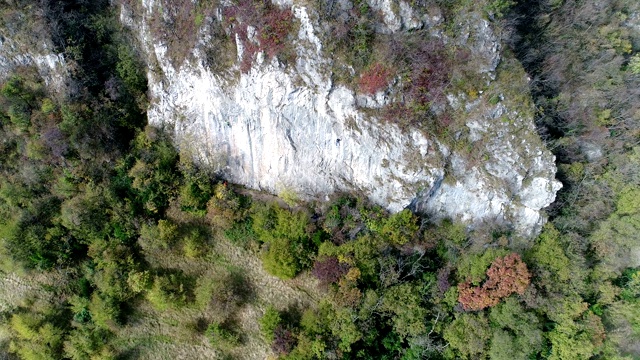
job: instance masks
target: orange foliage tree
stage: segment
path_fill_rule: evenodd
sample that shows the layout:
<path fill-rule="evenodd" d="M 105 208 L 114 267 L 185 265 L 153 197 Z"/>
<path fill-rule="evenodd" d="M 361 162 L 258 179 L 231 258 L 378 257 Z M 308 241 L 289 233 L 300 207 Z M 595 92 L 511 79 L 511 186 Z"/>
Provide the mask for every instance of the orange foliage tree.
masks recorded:
<path fill-rule="evenodd" d="M 486 272 L 488 278 L 483 285 L 473 287 L 468 281 L 458 285 L 459 295 L 458 300 L 466 311 L 475 311 L 490 307 L 498 304 L 500 300 L 514 293 L 523 294 L 530 283 L 531 276 L 526 265 L 517 253 L 512 253 L 504 257 L 498 258 L 494 261 Z"/>

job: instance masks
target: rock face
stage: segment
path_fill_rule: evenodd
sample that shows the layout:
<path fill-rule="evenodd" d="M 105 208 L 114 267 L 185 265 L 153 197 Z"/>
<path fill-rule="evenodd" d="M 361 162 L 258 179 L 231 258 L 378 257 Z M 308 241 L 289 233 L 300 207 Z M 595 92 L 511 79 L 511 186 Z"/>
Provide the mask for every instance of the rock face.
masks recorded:
<path fill-rule="evenodd" d="M 20 25 L 10 26 L 6 24 L 0 27 L 0 81 L 12 74 L 15 68 L 21 66 L 35 66 L 48 87 L 58 94 L 64 94 L 68 77 L 68 69 L 63 56 L 54 52 L 51 38 L 38 37 L 48 32 L 42 30 L 44 21 L 41 15 L 36 13 L 32 7 L 27 8 L 16 10 L 13 14 L 12 22 Z"/>
<path fill-rule="evenodd" d="M 159 126 L 170 126 L 181 149 L 189 152 L 200 162 L 216 168 L 231 181 L 276 193 L 292 191 L 304 198 L 322 199 L 327 195 L 340 190 L 361 192 L 375 202 L 395 212 L 408 206 L 437 218 L 457 218 L 472 225 L 487 220 L 512 227 L 519 234 L 528 236 L 538 232 L 544 220 L 541 210 L 552 202 L 561 185 L 555 178 L 554 158 L 538 138 L 532 120 L 532 106 L 510 97 L 506 81 L 496 80 L 496 68 L 500 60 L 500 44 L 489 23 L 476 14 L 468 14 L 460 25 L 462 35 L 447 39 L 440 27 L 442 17 L 437 10 L 418 15 L 403 1 L 393 4 L 391 0 L 371 0 L 369 6 L 381 12 L 383 21 L 376 26 L 377 32 L 390 33 L 425 28 L 446 42 L 455 42 L 471 50 L 477 65 L 476 70 L 491 91 L 473 96 L 462 93 L 447 93 L 449 106 L 465 116 L 465 135 L 455 134 L 457 138 L 466 137 L 465 147 L 447 144 L 418 130 L 404 129 L 369 116 L 367 109 L 380 107 L 389 102 L 389 91 L 366 96 L 332 81 L 332 59 L 323 51 L 324 45 L 316 33 L 318 16 L 313 9 L 285 1 L 278 6 L 291 8 L 299 27 L 295 36 L 296 63 L 285 66 L 276 60 L 268 61 L 261 52 L 249 71 L 230 76 L 213 72 L 205 66 L 203 46 L 208 38 L 205 25 L 199 32 L 198 42 L 187 61 L 177 68 L 168 59 L 166 46 L 152 35 L 149 24 L 160 4 L 145 0 L 138 15 L 126 7 L 121 7 L 121 20 L 137 32 L 148 55 L 150 95 L 149 122 Z M 242 43 L 238 41 L 238 61 L 245 55 Z M 515 82 L 525 83 L 525 73 L 521 70 Z M 349 9 L 349 1 L 342 1 L 339 5 Z M 215 17 L 205 21 L 218 21 Z"/>

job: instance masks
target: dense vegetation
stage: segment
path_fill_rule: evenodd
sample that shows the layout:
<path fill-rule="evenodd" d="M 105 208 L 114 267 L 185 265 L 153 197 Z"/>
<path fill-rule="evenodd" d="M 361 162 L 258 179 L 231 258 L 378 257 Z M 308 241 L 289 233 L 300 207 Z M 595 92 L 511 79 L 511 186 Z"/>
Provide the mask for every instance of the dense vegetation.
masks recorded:
<path fill-rule="evenodd" d="M 637 116 L 640 40 L 625 32 L 624 16 L 638 15 L 638 4 L 611 0 L 598 11 L 593 2 L 541 2 L 534 12 L 524 4 L 493 0 L 487 7 L 490 17 L 514 29 L 512 48 L 534 77 L 532 93 L 541 109 L 538 120 L 542 132 L 558 156 L 560 174 L 565 186 L 542 233 L 534 240 L 519 239 L 505 229 L 468 231 L 463 225 L 448 221 L 433 223 L 406 210 L 393 215 L 351 194 L 336 195 L 329 203 L 302 203 L 291 196 L 285 201 L 234 186 L 199 168 L 173 146 L 164 129 L 145 126 L 146 79 L 134 42 L 120 26 L 107 2 L 50 2 L 45 12 L 56 30 L 55 42 L 75 66 L 73 93 L 64 98 L 49 93 L 33 68 L 21 68 L 0 86 L 0 233 L 3 276 L 16 273 L 27 279 L 39 275 L 55 280 L 38 282 L 18 305 L 0 307 L 0 324 L 4 330 L 1 356 L 29 359 L 106 359 L 144 357 L 150 343 L 170 343 L 186 337 L 223 357 L 240 357 L 250 342 L 243 318 L 248 308 L 260 310 L 253 320 L 273 353 L 285 359 L 362 358 L 366 359 L 479 358 L 504 359 L 632 359 L 640 355 L 640 272 L 637 259 L 640 229 L 640 154 Z M 258 260 L 265 271 L 291 285 L 303 278 L 310 300 L 303 304 L 282 304 L 257 295 L 262 284 L 220 250 L 226 245 Z M 375 62 L 362 64 L 363 74 L 358 81 L 366 93 L 383 85 L 390 69 Z M 171 326 L 172 332 L 133 337 L 130 331 L 150 317 Z M 262 12 L 265 24 L 291 15 L 252 3 L 241 3 L 238 10 Z M 533 38 L 531 19 L 544 28 L 548 38 Z M 348 30 L 358 39 L 364 19 Z M 579 25 L 587 20 L 600 30 L 596 33 Z M 429 62 L 434 72 L 440 60 L 436 51 Z M 177 18 L 198 17 L 198 13 L 176 13 Z M 291 30 L 277 27 L 272 34 Z M 361 3 L 359 16 L 368 9 Z"/>

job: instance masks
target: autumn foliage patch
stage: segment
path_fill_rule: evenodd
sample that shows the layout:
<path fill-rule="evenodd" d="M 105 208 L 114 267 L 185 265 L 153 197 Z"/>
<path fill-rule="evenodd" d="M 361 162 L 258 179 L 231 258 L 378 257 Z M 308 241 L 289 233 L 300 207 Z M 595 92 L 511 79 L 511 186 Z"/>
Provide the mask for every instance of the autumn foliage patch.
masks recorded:
<path fill-rule="evenodd" d="M 240 41 L 243 48 L 241 71 L 246 72 L 250 69 L 255 56 L 258 52 L 263 51 L 269 60 L 284 51 L 286 40 L 293 27 L 293 15 L 290 9 L 281 9 L 268 2 L 255 2 L 251 0 L 241 0 L 236 3 L 223 9 L 223 16 L 232 34 L 232 38 Z"/>
<path fill-rule="evenodd" d="M 466 311 L 475 311 L 497 305 L 500 300 L 514 293 L 523 294 L 530 283 L 531 276 L 525 264 L 517 253 L 512 253 L 502 258 L 498 258 L 494 261 L 486 272 L 488 279 L 483 285 L 473 287 L 468 281 L 458 285 L 459 295 L 458 300 Z"/>
<path fill-rule="evenodd" d="M 403 79 L 402 84 L 403 100 L 389 105 L 385 108 L 383 116 L 387 121 L 415 125 L 419 124 L 432 117 L 431 107 L 443 107 L 446 103 L 445 91 L 450 82 L 452 74 L 453 61 L 441 40 L 432 39 L 428 41 L 414 41 L 394 42 L 389 45 L 392 52 L 396 54 L 395 63 L 399 64 Z M 452 124 L 450 119 L 438 120 L 433 125 L 439 129 L 445 128 Z"/>
<path fill-rule="evenodd" d="M 166 1 L 159 2 L 158 13 L 151 18 L 151 30 L 155 37 L 159 39 L 167 48 L 169 58 L 174 66 L 179 67 L 183 62 L 195 45 L 198 29 L 195 22 L 196 8 L 194 4 L 191 0 L 176 0 Z"/>
<path fill-rule="evenodd" d="M 278 325 L 274 331 L 274 340 L 272 344 L 272 348 L 273 352 L 279 355 L 285 355 L 289 354 L 295 345 L 296 341 L 295 334 L 294 336 L 293 332 L 281 325 Z"/>
<path fill-rule="evenodd" d="M 371 66 L 361 75 L 359 83 L 361 91 L 368 94 L 374 94 L 388 86 L 392 73 L 387 67 L 379 63 L 376 63 Z"/>
<path fill-rule="evenodd" d="M 317 260 L 314 264 L 312 274 L 317 278 L 323 283 L 328 284 L 337 282 L 342 276 L 346 274 L 348 270 L 348 266 L 345 264 L 341 264 L 336 257 L 328 257 L 321 260 Z"/>

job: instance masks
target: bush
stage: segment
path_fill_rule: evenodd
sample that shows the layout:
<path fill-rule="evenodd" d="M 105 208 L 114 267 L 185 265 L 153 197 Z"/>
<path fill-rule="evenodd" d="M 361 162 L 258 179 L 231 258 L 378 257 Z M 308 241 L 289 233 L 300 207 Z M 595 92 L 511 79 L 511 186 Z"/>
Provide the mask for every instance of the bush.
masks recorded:
<path fill-rule="evenodd" d="M 486 277 L 486 272 L 496 258 L 507 255 L 509 251 L 504 249 L 488 248 L 481 254 L 464 254 L 459 260 L 457 266 L 457 277 L 460 282 L 468 282 L 474 285 L 479 285 Z"/>
<path fill-rule="evenodd" d="M 157 243 L 161 249 L 168 249 L 172 247 L 177 241 L 179 236 L 179 229 L 178 225 L 168 220 L 163 219 L 158 221 L 157 229 L 158 229 L 157 239 Z"/>
<path fill-rule="evenodd" d="M 253 202 L 250 211 L 250 215 L 252 222 L 252 227 L 254 232 L 262 242 L 263 242 L 270 237 L 270 233 L 274 230 L 277 224 L 277 213 L 276 211 L 277 205 L 271 203 Z"/>
<path fill-rule="evenodd" d="M 254 204 L 252 211 L 253 228 L 259 240 L 263 242 L 263 254 L 262 258 L 265 269 L 274 275 L 286 279 L 293 278 L 302 270 L 311 266 L 313 257 L 315 253 L 315 245 L 311 242 L 308 232 L 310 225 L 309 214 L 303 211 L 290 211 L 273 204 Z"/>
<path fill-rule="evenodd" d="M 293 28 L 293 13 L 288 9 L 281 10 L 273 6 L 266 9 L 268 9 L 264 17 L 264 23 L 260 31 L 260 44 L 261 50 L 265 52 L 268 58 L 270 59 L 282 52 L 287 41 L 287 37 Z"/>
<path fill-rule="evenodd" d="M 223 14 L 234 39 L 239 39 L 242 43 L 244 51 L 242 55 L 242 61 L 240 68 L 242 72 L 246 72 L 250 70 L 256 53 L 264 51 L 267 58 L 271 59 L 281 54 L 286 50 L 285 46 L 288 42 L 288 37 L 293 28 L 294 18 L 290 9 L 281 9 L 270 2 L 254 2 L 250 0 L 240 0 L 235 4 L 228 6 L 223 9 Z M 248 26 L 252 26 L 257 32 L 258 45 L 249 39 Z"/>
<path fill-rule="evenodd" d="M 211 223 L 215 228 L 219 228 L 223 230 L 229 230 L 235 223 L 239 221 L 245 216 L 245 212 L 242 206 L 242 199 L 230 189 L 226 183 L 219 183 L 214 186 L 213 195 L 209 200 L 207 204 L 207 217 Z"/>
<path fill-rule="evenodd" d="M 274 339 L 272 343 L 272 348 L 273 352 L 279 355 L 287 355 L 294 348 L 296 343 L 296 339 L 293 332 L 281 325 L 278 325 L 274 331 Z"/>
<path fill-rule="evenodd" d="M 156 275 L 152 286 L 147 293 L 147 298 L 156 309 L 161 311 L 170 308 L 174 308 L 178 309 L 184 307 L 187 303 L 191 301 L 193 297 L 191 285 L 192 280 L 180 271 L 172 271 L 162 275 Z"/>
<path fill-rule="evenodd" d="M 197 280 L 195 295 L 195 302 L 199 309 L 212 312 L 224 316 L 231 314 L 237 307 L 249 301 L 252 295 L 252 287 L 240 268 L 219 268 L 212 273 L 208 273 Z"/>
<path fill-rule="evenodd" d="M 119 60 L 116 65 L 116 71 L 131 94 L 136 95 L 147 92 L 147 84 L 146 75 L 144 71 L 145 67 L 140 63 L 139 59 L 140 57 L 133 53 L 132 49 L 124 45 L 120 45 L 117 50 Z"/>
<path fill-rule="evenodd" d="M 263 337 L 268 343 L 272 343 L 275 339 L 275 332 L 277 327 L 281 325 L 282 319 L 279 311 L 275 309 L 272 305 L 269 305 L 265 311 L 264 315 L 259 320 L 261 332 Z"/>
<path fill-rule="evenodd" d="M 62 356 L 63 339 L 64 331 L 51 323 L 44 321 L 43 317 L 33 314 L 14 314 L 11 318 L 10 324 L 11 328 L 15 335 L 15 339 L 10 343 L 10 351 L 18 354 L 21 359 L 30 360 L 37 360 L 60 359 Z"/>
<path fill-rule="evenodd" d="M 379 63 L 375 63 L 369 67 L 361 74 L 359 82 L 360 90 L 365 93 L 373 95 L 374 94 L 388 86 L 392 73 L 387 67 Z"/>
<path fill-rule="evenodd" d="M 240 342 L 239 335 L 229 329 L 228 326 L 218 323 L 211 323 L 207 328 L 204 335 L 208 338 L 209 342 L 213 347 L 221 349 L 225 349 L 229 347 L 237 346 Z"/>
<path fill-rule="evenodd" d="M 265 245 L 262 259 L 264 267 L 270 274 L 285 279 L 290 279 L 296 276 L 302 269 L 302 268 L 292 248 L 294 244 L 289 239 L 283 238 L 278 238 L 272 240 Z"/>
<path fill-rule="evenodd" d="M 116 360 L 115 352 L 106 344 L 114 334 L 105 329 L 82 326 L 71 331 L 64 343 L 64 349 L 65 357 L 75 360 L 95 359 L 104 360 L 111 359 Z"/>
<path fill-rule="evenodd" d="M 636 75 L 640 75 L 640 54 L 634 54 L 636 55 L 632 56 L 629 62 L 629 69 L 632 73 Z"/>
<path fill-rule="evenodd" d="M 240 246 L 244 248 L 248 248 L 250 244 L 258 240 L 252 226 L 252 221 L 250 218 L 243 221 L 234 223 L 232 227 L 224 232 L 226 238 L 230 241 L 237 246 Z"/>
<path fill-rule="evenodd" d="M 206 236 L 201 229 L 192 229 L 188 234 L 183 240 L 183 251 L 185 256 L 189 258 L 197 258 L 202 256 L 206 251 Z"/>
<path fill-rule="evenodd" d="M 180 178 L 177 167 L 178 161 L 178 154 L 168 138 L 161 134 L 157 134 L 157 129 L 148 126 L 144 132 L 140 132 L 134 140 L 135 154 L 137 158 L 135 164 L 129 171 L 129 176 L 132 180 L 132 188 L 136 190 L 140 201 L 151 215 L 161 215 L 168 206 L 169 201 L 175 194 Z"/>
<path fill-rule="evenodd" d="M 492 16 L 496 18 L 502 18 L 511 7 L 517 3 L 512 0 L 491 0 L 485 9 Z"/>
<path fill-rule="evenodd" d="M 194 168 L 195 174 L 186 174 L 184 184 L 181 186 L 179 194 L 179 201 L 182 210 L 198 215 L 204 216 L 207 212 L 207 204 L 214 193 L 208 177 L 205 172 L 198 172 Z"/>
<path fill-rule="evenodd" d="M 153 15 L 150 28 L 154 36 L 167 46 L 169 59 L 175 68 L 179 68 L 195 46 L 198 32 L 198 27 L 196 23 L 196 12 L 195 3 L 190 0 L 164 0 L 157 6 L 156 11 L 161 12 Z"/>
<path fill-rule="evenodd" d="M 114 298 L 94 292 L 91 298 L 91 301 L 88 308 L 91 314 L 91 318 L 95 325 L 101 328 L 109 329 L 114 327 L 121 322 L 121 313 L 120 304 Z"/>
<path fill-rule="evenodd" d="M 457 314 L 455 320 L 448 324 L 444 330 L 443 335 L 444 339 L 464 358 L 481 358 L 481 354 L 485 353 L 485 348 L 490 338 L 490 328 L 486 317 L 481 313 L 477 315 L 473 314 L 464 314 Z"/>
<path fill-rule="evenodd" d="M 423 125 L 428 130 L 441 132 L 445 129 L 436 120 L 430 123 L 425 120 L 435 119 L 431 110 L 435 106 L 446 107 L 445 89 L 450 83 L 452 75 L 452 61 L 442 40 L 433 38 L 425 40 L 422 36 L 410 36 L 393 45 L 396 58 L 393 60 L 400 68 L 399 72 L 403 74 L 402 90 L 404 101 L 400 103 L 396 102 L 389 105 L 383 110 L 383 118 L 391 122 L 401 121 L 400 125 Z M 445 119 L 442 115 L 437 119 Z"/>

